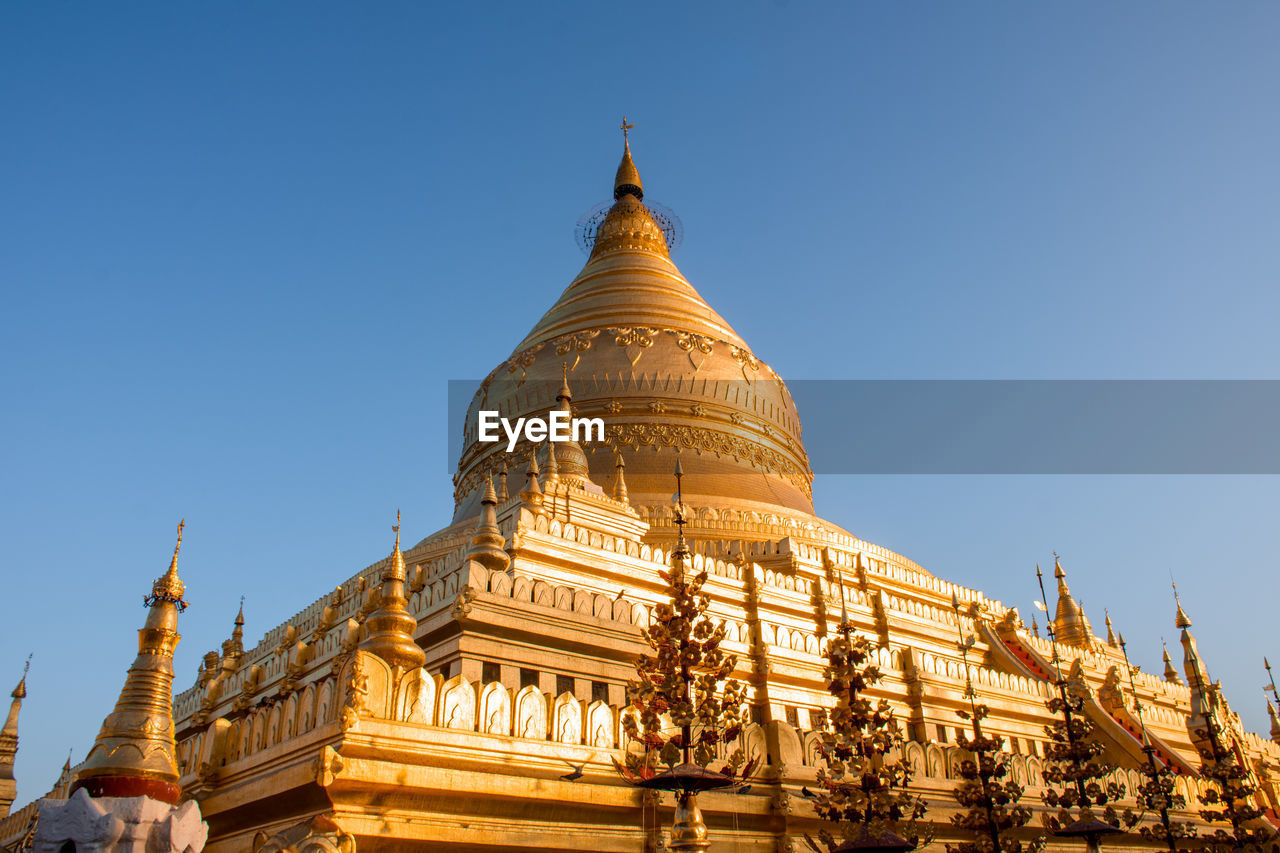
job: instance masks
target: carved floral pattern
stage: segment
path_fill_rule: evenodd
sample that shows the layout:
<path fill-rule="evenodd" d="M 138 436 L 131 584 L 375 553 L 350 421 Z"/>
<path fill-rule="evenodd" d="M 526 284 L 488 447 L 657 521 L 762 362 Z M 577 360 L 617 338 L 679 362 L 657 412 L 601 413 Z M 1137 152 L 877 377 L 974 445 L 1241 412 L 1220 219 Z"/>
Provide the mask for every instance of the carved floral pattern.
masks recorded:
<path fill-rule="evenodd" d="M 704 354 L 708 354 L 712 352 L 713 339 L 707 336 L 679 330 L 666 329 L 668 333 L 675 336 L 677 345 L 685 351 L 697 351 Z"/>
<path fill-rule="evenodd" d="M 655 328 L 641 327 L 626 327 L 620 328 L 614 327 L 606 330 L 611 334 L 615 334 L 615 342 L 618 346 L 625 347 L 634 345 L 644 348 L 653 346 L 653 338 L 660 330 Z"/>
<path fill-rule="evenodd" d="M 600 334 L 600 329 L 589 330 L 571 333 L 556 339 L 552 342 L 556 355 L 564 355 L 572 351 L 583 352 L 590 348 L 592 340 Z"/>

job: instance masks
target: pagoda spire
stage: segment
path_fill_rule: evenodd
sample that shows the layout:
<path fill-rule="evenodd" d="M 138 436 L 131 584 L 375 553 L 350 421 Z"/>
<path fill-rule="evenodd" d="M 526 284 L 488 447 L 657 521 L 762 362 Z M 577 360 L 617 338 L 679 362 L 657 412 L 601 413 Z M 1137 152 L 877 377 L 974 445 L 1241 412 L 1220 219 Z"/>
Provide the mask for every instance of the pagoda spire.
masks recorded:
<path fill-rule="evenodd" d="M 1182 684 L 1182 680 L 1173 664 L 1163 637 L 1162 639 L 1163 655 L 1164 671 L 1163 675 L 1166 682 L 1177 684 Z"/>
<path fill-rule="evenodd" d="M 1072 595 L 1066 582 L 1066 575 L 1055 552 L 1055 576 L 1058 588 L 1058 599 L 1053 626 L 1056 640 L 1066 645 L 1081 647 L 1089 647 L 1092 643 L 1093 632 L 1083 611 Z"/>
<path fill-rule="evenodd" d="M 1117 641 L 1114 632 L 1112 622 L 1109 616 L 1109 611 L 1104 608 L 1104 619 L 1107 632 L 1107 644 L 1113 647 L 1118 647 Z"/>
<path fill-rule="evenodd" d="M 545 444 L 547 451 L 547 458 L 543 483 L 544 489 L 551 489 L 558 483 L 560 478 L 554 445 L 548 437 Z"/>
<path fill-rule="evenodd" d="M 1270 737 L 1273 742 L 1280 744 L 1280 719 L 1278 719 L 1276 709 L 1269 698 L 1267 701 L 1267 709 L 1270 722 Z"/>
<path fill-rule="evenodd" d="M 1172 584 L 1176 605 L 1175 625 L 1180 629 L 1180 637 L 1184 652 L 1183 666 L 1191 691 L 1192 717 L 1200 715 L 1207 716 L 1212 712 L 1209 700 L 1208 689 L 1211 683 L 1198 651 L 1198 644 L 1190 630 L 1192 623 L 1182 607 L 1176 584 Z"/>
<path fill-rule="evenodd" d="M 499 502 L 505 502 L 510 499 L 508 479 L 508 470 L 505 458 L 501 464 L 498 477 L 498 484 L 496 497 Z"/>
<path fill-rule="evenodd" d="M 615 468 L 616 472 L 611 496 L 616 500 L 624 503 L 628 503 L 628 491 L 624 476 L 625 466 L 625 462 L 620 450 L 616 454 Z"/>
<path fill-rule="evenodd" d="M 619 200 L 626 195 L 631 195 L 642 202 L 644 196 L 643 185 L 629 148 L 629 130 L 634 128 L 635 124 L 628 124 L 624 115 L 621 125 L 624 136 L 624 152 L 619 166 L 616 173 L 613 194 L 614 200 Z"/>
<path fill-rule="evenodd" d="M 1192 627 L 1192 622 L 1181 606 L 1180 600 L 1175 583 L 1173 588 L 1176 605 L 1175 626 L 1180 629 L 1186 629 Z"/>
<path fill-rule="evenodd" d="M 466 555 L 468 559 L 476 561 L 491 571 L 505 571 L 510 563 L 510 558 L 505 549 L 505 539 L 497 523 L 496 516 L 496 506 L 498 501 L 491 477 L 486 478 L 484 493 L 481 502 L 481 511 L 475 534 L 471 541 L 471 546 Z"/>
<path fill-rule="evenodd" d="M 18 744 L 18 722 L 22 701 L 27 696 L 26 679 L 31 659 L 29 655 L 20 680 L 11 693 L 12 701 L 8 716 L 0 732 L 0 818 L 7 816 L 16 796 L 16 783 L 14 773 Z"/>
<path fill-rule="evenodd" d="M 562 384 L 557 394 L 556 400 L 560 411 L 571 412 L 571 407 L 572 395 L 567 376 L 568 370 L 567 362 L 562 362 Z"/>
<path fill-rule="evenodd" d="M 180 798 L 172 710 L 173 651 L 181 638 L 176 629 L 178 614 L 188 606 L 183 597 L 184 585 L 178 574 L 177 563 L 185 521 L 178 524 L 178 536 L 169 568 L 153 585 L 151 594 L 143 597 L 148 611 L 144 626 L 139 631 L 139 652 L 128 673 L 114 710 L 105 719 L 94 744 L 76 776 L 71 792 L 82 788 L 92 797 L 125 797 L 144 796 L 176 806 Z"/>
<path fill-rule="evenodd" d="M 520 496 L 521 500 L 526 504 L 537 507 L 541 505 L 543 497 L 539 481 L 540 473 L 536 457 L 536 450 L 531 453 L 526 472 L 526 485 Z"/>
<path fill-rule="evenodd" d="M 27 696 L 26 681 L 32 655 L 29 655 L 24 667 L 23 674 L 20 680 L 11 692 L 12 702 L 10 712 L 0 733 L 7 735 L 11 733 L 16 737 L 18 716 L 22 700 Z"/>
<path fill-rule="evenodd" d="M 360 648 L 381 658 L 394 668 L 402 671 L 423 666 L 426 660 L 425 653 L 413 637 L 418 622 L 407 610 L 407 599 L 405 595 L 406 575 L 405 561 L 400 548 L 400 513 L 398 509 L 396 525 L 391 528 L 395 533 L 395 541 L 388 566 L 383 575 L 380 595 L 377 607 L 366 619 L 367 636 L 360 644 Z"/>
<path fill-rule="evenodd" d="M 238 611 L 234 621 L 232 636 L 233 647 L 236 652 L 243 652 L 243 631 L 245 623 L 243 608 L 245 598 L 242 594 Z"/>

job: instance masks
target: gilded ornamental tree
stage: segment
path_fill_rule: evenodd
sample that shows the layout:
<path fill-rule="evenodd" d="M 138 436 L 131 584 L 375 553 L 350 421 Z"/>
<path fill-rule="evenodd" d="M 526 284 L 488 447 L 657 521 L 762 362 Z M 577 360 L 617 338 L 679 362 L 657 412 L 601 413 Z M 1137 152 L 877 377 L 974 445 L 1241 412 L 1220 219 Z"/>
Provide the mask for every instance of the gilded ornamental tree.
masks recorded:
<path fill-rule="evenodd" d="M 1061 672 L 1054 622 L 1050 621 L 1048 628 L 1058 695 L 1047 702 L 1046 707 L 1059 718 L 1045 728 L 1049 741 L 1046 748 L 1044 778 L 1046 789 L 1043 798 L 1050 811 L 1044 817 L 1044 824 L 1056 835 L 1083 838 L 1090 850 L 1099 850 L 1102 836 L 1123 832 L 1119 827 L 1121 817 L 1115 808 L 1115 802 L 1125 795 L 1125 786 L 1107 779 L 1116 768 L 1104 759 L 1105 746 L 1093 737 L 1095 725 L 1085 712 L 1085 702 L 1088 692 L 1079 659 L 1075 660 L 1069 673 L 1065 675 Z M 1048 612 L 1041 570 L 1037 567 L 1043 609 Z M 1095 808 L 1102 808 L 1101 818 L 1094 812 Z"/>
<path fill-rule="evenodd" d="M 1085 827 L 1080 823 L 1098 819 L 1094 812 L 1095 807 L 1102 807 L 1101 820 L 1116 832 L 1121 819 L 1114 804 L 1125 795 L 1125 786 L 1107 779 L 1116 768 L 1104 759 L 1105 746 L 1093 736 L 1095 726 L 1084 711 L 1086 686 L 1077 661 L 1070 674 L 1059 678 L 1059 695 L 1045 703 L 1049 710 L 1060 718 L 1044 728 L 1049 737 L 1044 774 L 1047 789 L 1043 801 L 1057 813 L 1047 815 L 1046 824 L 1057 833 Z M 1099 835 L 1108 831 L 1098 826 Z"/>
<path fill-rule="evenodd" d="M 1244 763 L 1234 739 L 1218 719 L 1219 703 L 1218 684 L 1196 685 L 1205 691 L 1205 710 L 1202 716 L 1202 725 L 1195 732 L 1202 761 L 1201 775 L 1212 783 L 1200 797 L 1201 807 L 1198 814 L 1208 823 L 1230 824 L 1230 829 L 1218 827 L 1198 837 L 1192 849 L 1206 853 L 1232 853 L 1239 850 L 1249 853 L 1268 849 L 1276 841 L 1276 833 L 1263 823 L 1261 810 L 1254 804 L 1257 788 L 1251 773 Z"/>
<path fill-rule="evenodd" d="M 1042 836 L 1026 844 L 1013 833 L 1031 821 L 1032 810 L 1020 803 L 1025 789 L 1011 777 L 1009 758 L 1002 748 L 1003 738 L 985 733 L 981 723 L 989 714 L 988 706 L 978 703 L 969 673 L 967 653 L 974 643 L 973 635 L 965 637 L 961 628 L 960 601 L 953 592 L 952 606 L 956 614 L 959 649 L 962 655 L 966 674 L 966 695 L 970 704 L 969 710 L 957 710 L 958 716 L 969 721 L 973 734 L 961 733 L 958 738 L 959 747 L 971 756 L 960 763 L 959 774 L 962 781 L 953 791 L 954 798 L 964 810 L 952 816 L 952 824 L 972 835 L 972 840 L 946 845 L 947 853 L 1040 853 L 1046 840 Z"/>
<path fill-rule="evenodd" d="M 836 705 L 830 712 L 820 715 L 817 726 L 820 736 L 816 750 L 825 763 L 817 772 L 817 790 L 812 793 L 816 813 L 833 826 L 820 831 L 821 841 L 831 853 L 854 850 L 894 853 L 911 850 L 931 839 L 920 821 L 926 813 L 926 802 L 908 789 L 912 769 L 903 756 L 904 737 L 887 701 L 868 698 L 866 691 L 882 679 L 878 667 L 871 663 L 871 642 L 854 632 L 845 611 L 841 588 L 842 621 L 837 634 L 828 639 L 826 677 Z M 812 839 L 807 839 L 815 851 L 820 849 Z"/>
<path fill-rule="evenodd" d="M 1147 759 L 1140 768 L 1145 781 L 1133 793 L 1139 813 L 1127 809 L 1123 817 L 1126 824 L 1133 827 L 1146 812 L 1154 812 L 1159 818 L 1158 824 L 1140 826 L 1138 832 L 1146 840 L 1161 843 L 1172 853 L 1179 853 L 1178 841 L 1196 836 L 1195 825 L 1186 821 L 1174 821 L 1171 812 L 1186 808 L 1186 798 L 1176 792 L 1176 785 L 1179 775 L 1172 766 L 1156 759 L 1156 749 L 1149 739 L 1142 713 L 1143 709 L 1134 678 L 1134 669 L 1129 663 L 1124 636 L 1120 634 L 1119 645 L 1124 655 L 1135 711 L 1141 731 L 1142 749 Z"/>
<path fill-rule="evenodd" d="M 676 819 L 670 847 L 674 850 L 698 850 L 706 847 L 706 830 L 696 803 L 696 792 L 734 786 L 751 774 L 755 762 L 747 763 L 740 747 L 733 750 L 718 769 L 709 769 L 722 749 L 737 739 L 743 724 L 744 685 L 731 678 L 737 659 L 722 648 L 727 626 L 709 617 L 710 597 L 702 590 L 709 576 L 705 570 L 693 574 L 684 534 L 685 515 L 680 482 L 682 471 L 677 463 L 676 523 L 679 531 L 669 570 L 660 573 L 669 599 L 655 607 L 651 625 L 641 633 L 651 650 L 636 660 L 636 679 L 629 683 L 628 698 L 637 713 L 624 716 L 623 730 L 644 749 L 627 753 L 624 763 L 614 762 L 625 780 L 640 787 L 678 792 Z"/>

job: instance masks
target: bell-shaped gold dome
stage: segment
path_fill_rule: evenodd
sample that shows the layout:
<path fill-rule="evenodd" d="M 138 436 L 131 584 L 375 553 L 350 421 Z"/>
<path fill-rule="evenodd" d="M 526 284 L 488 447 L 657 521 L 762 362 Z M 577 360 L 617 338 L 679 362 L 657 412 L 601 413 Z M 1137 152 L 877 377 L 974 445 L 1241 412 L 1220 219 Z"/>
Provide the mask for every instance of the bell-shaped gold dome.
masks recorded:
<path fill-rule="evenodd" d="M 682 461 L 690 506 L 729 507 L 769 514 L 812 517 L 811 472 L 801 440 L 800 421 L 786 386 L 719 314 L 708 305 L 671 260 L 663 229 L 642 201 L 641 181 L 627 146 L 615 182 L 615 202 L 598 226 L 586 265 L 505 362 L 488 376 L 473 399 L 464 429 L 464 448 L 455 482 L 456 522 L 477 514 L 486 478 L 507 462 L 509 468 L 524 468 L 531 448 L 520 446 L 510 459 L 504 443 L 479 443 L 477 411 L 494 409 L 507 418 L 543 416 L 556 407 L 565 372 L 572 390 L 574 416 L 602 418 L 606 426 L 606 442 L 582 442 L 592 483 L 607 484 L 615 480 L 619 454 L 625 459 L 628 500 L 637 507 L 668 506 L 673 486 L 671 475 L 677 454 Z M 546 450 L 537 460 L 545 471 Z"/>

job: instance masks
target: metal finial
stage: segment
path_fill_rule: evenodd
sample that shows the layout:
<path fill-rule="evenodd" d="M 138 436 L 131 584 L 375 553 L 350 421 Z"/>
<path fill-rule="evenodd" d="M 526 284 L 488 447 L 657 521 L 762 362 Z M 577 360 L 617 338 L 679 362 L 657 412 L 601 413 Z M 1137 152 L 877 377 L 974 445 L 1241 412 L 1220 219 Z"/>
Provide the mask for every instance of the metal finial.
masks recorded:
<path fill-rule="evenodd" d="M 628 132 L 635 125 L 627 123 L 625 116 L 621 125 L 624 134 L 624 152 L 615 176 L 613 196 L 615 201 L 620 201 L 627 195 L 633 196 L 636 201 L 642 201 L 644 194 L 643 186 L 640 176 L 630 153 Z M 594 252 L 594 239 L 592 243 Z"/>
<path fill-rule="evenodd" d="M 686 523 L 682 492 L 682 481 L 683 471 L 679 459 L 677 458 L 674 474 L 676 479 L 675 510 L 674 521 L 678 529 L 676 548 L 673 554 L 683 557 L 687 552 L 687 547 L 684 536 L 684 527 Z"/>
<path fill-rule="evenodd" d="M 569 369 L 566 360 L 562 364 L 562 385 L 556 397 L 557 402 L 563 401 L 567 403 L 572 400 L 571 391 L 568 384 L 567 374 Z"/>
<path fill-rule="evenodd" d="M 680 527 L 682 532 L 685 521 L 683 516 L 684 510 L 682 492 L 682 483 L 683 471 L 679 459 L 677 459 L 674 474 L 677 486 L 676 493 L 676 522 Z"/>
<path fill-rule="evenodd" d="M 1047 597 L 1044 586 L 1043 575 L 1037 563 L 1036 570 L 1037 579 L 1041 595 L 1041 607 L 1046 615 L 1046 632 L 1050 641 L 1052 656 L 1051 660 L 1054 665 L 1056 678 L 1060 689 L 1065 685 L 1060 666 L 1060 658 L 1057 647 L 1056 638 L 1056 631 L 1054 620 L 1050 617 L 1047 602 Z M 1055 562 L 1058 556 L 1055 551 Z"/>
<path fill-rule="evenodd" d="M 974 723 L 975 737 L 981 737 L 980 719 L 976 702 L 976 694 L 972 685 L 972 676 L 968 662 L 967 652 L 975 644 L 974 636 L 965 637 L 962 622 L 961 603 L 957 594 L 953 589 L 951 603 L 956 615 L 957 634 L 958 638 L 957 647 L 961 654 L 965 673 L 966 684 L 965 695 L 970 701 L 972 717 Z"/>
<path fill-rule="evenodd" d="M 33 653 L 30 653 L 25 664 L 22 676 L 16 686 L 10 694 L 13 699 L 23 699 L 27 696 L 25 682 L 28 674 Z"/>
<path fill-rule="evenodd" d="M 170 565 L 164 575 L 157 579 L 153 585 L 152 594 L 143 596 L 143 603 L 145 607 L 150 607 L 159 602 L 171 602 L 177 605 L 179 611 L 185 610 L 187 604 L 183 599 L 184 585 L 179 577 L 177 565 L 185 522 L 184 517 L 177 526 L 177 539 L 171 560 Z"/>
<path fill-rule="evenodd" d="M 836 575 L 838 583 L 841 608 L 841 621 L 839 629 L 847 638 L 852 629 L 851 623 L 848 617 L 845 596 L 845 588 L 842 574 L 837 571 Z"/>

